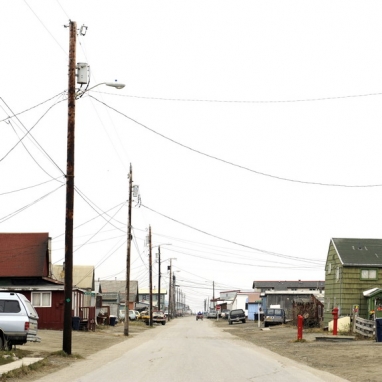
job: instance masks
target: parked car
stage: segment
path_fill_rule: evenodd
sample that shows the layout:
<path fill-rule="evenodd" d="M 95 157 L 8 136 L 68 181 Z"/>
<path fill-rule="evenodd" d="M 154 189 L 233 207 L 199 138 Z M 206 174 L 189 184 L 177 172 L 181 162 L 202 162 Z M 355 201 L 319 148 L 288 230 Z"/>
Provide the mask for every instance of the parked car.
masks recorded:
<path fill-rule="evenodd" d="M 246 318 L 245 313 L 243 309 L 233 309 L 235 310 L 231 310 L 228 316 L 228 320 L 230 326 L 231 324 L 232 326 L 233 322 L 240 322 L 244 323 L 246 322 Z"/>
<path fill-rule="evenodd" d="M 221 318 L 226 319 L 228 319 L 228 315 L 230 311 L 231 310 L 225 309 L 223 309 L 221 313 Z"/>
<path fill-rule="evenodd" d="M 140 312 L 136 310 L 134 310 L 135 315 L 137 320 L 141 318 L 140 316 Z"/>
<path fill-rule="evenodd" d="M 217 311 L 215 310 L 210 310 L 207 314 L 207 318 L 215 318 L 216 320 L 217 316 Z"/>
<path fill-rule="evenodd" d="M 0 292 L 0 349 L 11 350 L 13 345 L 22 345 L 29 341 L 36 342 L 40 342 L 40 338 L 37 336 L 38 324 L 38 314 L 28 299 L 22 294 L 11 292 Z"/>
<path fill-rule="evenodd" d="M 285 324 L 286 320 L 285 312 L 284 309 L 278 308 L 270 308 L 266 310 L 265 314 L 264 323 L 264 327 L 267 327 L 272 325 Z"/>
<path fill-rule="evenodd" d="M 129 310 L 129 320 L 132 321 L 137 320 L 137 317 L 134 310 Z"/>

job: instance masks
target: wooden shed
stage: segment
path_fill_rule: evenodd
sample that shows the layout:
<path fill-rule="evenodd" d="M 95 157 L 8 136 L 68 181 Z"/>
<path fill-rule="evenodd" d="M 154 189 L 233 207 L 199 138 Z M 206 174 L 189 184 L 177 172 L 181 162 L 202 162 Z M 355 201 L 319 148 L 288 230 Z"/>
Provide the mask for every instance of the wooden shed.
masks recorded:
<path fill-rule="evenodd" d="M 313 294 L 309 297 L 301 298 L 297 298 L 293 300 L 293 324 L 297 325 L 298 316 L 301 315 L 304 319 L 304 328 L 320 327 L 323 321 L 324 308 L 324 304 L 317 298 Z"/>

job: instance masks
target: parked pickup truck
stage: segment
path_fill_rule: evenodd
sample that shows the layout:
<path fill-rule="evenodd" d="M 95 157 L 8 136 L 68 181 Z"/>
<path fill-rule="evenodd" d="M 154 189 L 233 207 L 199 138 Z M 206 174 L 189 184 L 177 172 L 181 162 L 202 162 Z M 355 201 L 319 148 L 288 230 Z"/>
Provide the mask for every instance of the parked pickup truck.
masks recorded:
<path fill-rule="evenodd" d="M 38 314 L 28 299 L 22 294 L 10 292 L 0 292 L 0 350 L 11 350 L 13 345 L 23 345 L 28 341 L 39 342 L 42 340 L 37 336 L 38 322 Z"/>
<path fill-rule="evenodd" d="M 166 323 L 166 319 L 165 315 L 163 311 L 155 311 L 154 313 L 153 311 L 152 319 L 153 323 L 159 323 L 163 325 L 167 324 Z M 146 311 L 147 312 L 142 312 L 141 319 L 147 324 L 145 325 L 149 325 L 150 316 L 148 312 Z"/>
<path fill-rule="evenodd" d="M 246 322 L 246 318 L 245 313 L 243 309 L 233 309 L 235 310 L 231 310 L 228 315 L 228 319 L 229 325 L 232 325 L 234 321 L 235 322 L 240 322 L 244 323 Z"/>

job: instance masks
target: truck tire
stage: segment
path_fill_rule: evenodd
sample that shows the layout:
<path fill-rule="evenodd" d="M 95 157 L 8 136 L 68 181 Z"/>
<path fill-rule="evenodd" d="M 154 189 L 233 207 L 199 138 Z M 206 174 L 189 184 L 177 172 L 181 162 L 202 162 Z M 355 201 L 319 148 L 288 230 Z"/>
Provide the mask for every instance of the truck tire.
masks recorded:
<path fill-rule="evenodd" d="M 12 345 L 10 341 L 5 340 L 3 335 L 1 333 L 0 336 L 0 350 L 8 351 L 12 350 Z"/>
<path fill-rule="evenodd" d="M 232 325 L 233 324 L 232 321 L 229 321 L 229 325 Z"/>
<path fill-rule="evenodd" d="M 164 321 L 162 321 L 162 325 L 165 325 L 166 322 Z"/>

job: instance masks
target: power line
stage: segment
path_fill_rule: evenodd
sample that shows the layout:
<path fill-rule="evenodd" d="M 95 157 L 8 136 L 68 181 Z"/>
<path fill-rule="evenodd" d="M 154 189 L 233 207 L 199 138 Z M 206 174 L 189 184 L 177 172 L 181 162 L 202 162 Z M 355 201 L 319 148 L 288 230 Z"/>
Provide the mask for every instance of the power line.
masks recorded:
<path fill-rule="evenodd" d="M 2 223 L 8 220 L 18 214 L 22 212 L 28 208 L 39 202 L 58 190 L 59 189 L 65 185 L 63 184 L 57 188 L 39 198 L 27 205 L 1 218 L 0 219 L 0 223 Z"/>
<path fill-rule="evenodd" d="M 7 118 L 0 120 L 0 122 L 2 122 L 15 117 L 22 114 L 27 112 L 44 104 L 55 98 L 64 94 L 65 94 L 66 91 L 62 92 L 60 92 L 60 93 L 52 97 L 47 100 L 40 103 L 25 110 L 18 113 L 14 114 L 11 116 L 7 116 Z"/>
<path fill-rule="evenodd" d="M 24 0 L 25 3 L 31 11 L 39 21 L 45 29 L 54 40 L 56 43 L 61 49 L 64 53 L 67 58 L 68 56 L 68 55 L 66 51 L 64 49 L 55 38 L 49 30 L 42 21 L 37 15 L 27 2 L 28 1 Z"/>
<path fill-rule="evenodd" d="M 196 153 L 226 164 L 263 176 L 279 180 L 284 181 L 295 183 L 312 185 L 325 186 L 335 187 L 354 188 L 362 188 L 381 187 L 382 184 L 364 185 L 349 185 L 329 183 L 318 182 L 304 181 L 300 180 L 281 177 L 274 175 L 265 173 L 255 170 L 249 168 L 226 160 L 206 153 L 192 148 L 160 133 L 130 117 L 125 114 L 102 101 L 99 100 L 90 94 L 89 96 L 105 106 L 128 119 L 133 122 L 155 134 L 177 145 Z"/>
<path fill-rule="evenodd" d="M 313 102 L 317 101 L 338 100 L 340 99 L 355 98 L 374 96 L 378 96 L 382 95 L 382 93 L 374 93 L 354 95 L 338 96 L 328 97 L 308 98 L 304 99 L 282 100 L 227 100 L 205 99 L 174 98 L 155 97 L 143 96 L 130 95 L 111 93 L 93 90 L 93 92 L 97 93 L 131 98 L 153 100 L 165 101 L 188 102 L 195 102 L 218 103 L 233 103 L 256 104 L 283 103 Z"/>
<path fill-rule="evenodd" d="M 40 186 L 45 184 L 56 180 L 62 177 L 57 177 L 57 178 L 46 181 L 35 185 L 30 186 L 15 190 L 6 192 L 0 193 L 0 197 L 1 196 L 18 192 L 22 191 L 36 187 Z"/>
<path fill-rule="evenodd" d="M 204 234 L 218 239 L 226 242 L 246 248 L 261 252 L 269 255 L 288 259 L 308 262 L 312 262 L 310 260 L 292 256 L 285 255 L 273 252 L 260 249 L 236 242 L 229 240 L 207 232 L 197 228 L 181 222 L 175 219 L 165 215 L 146 206 L 142 204 L 141 205 L 141 206 L 159 215 L 177 223 Z"/>
<path fill-rule="evenodd" d="M 13 126 L 11 121 L 6 122 L 11 126 L 15 134 L 28 154 L 41 170 L 53 180 L 58 178 L 55 178 L 51 175 L 41 166 L 28 149 L 24 143 L 24 142 L 21 141 L 20 138 L 17 133 L 15 128 Z"/>
<path fill-rule="evenodd" d="M 19 140 L 4 156 L 5 157 L 0 158 L 0 162 L 4 160 L 17 146 L 17 145 L 23 141 L 23 139 L 29 135 L 42 151 L 51 161 L 59 170 L 61 173 L 65 175 L 65 174 L 61 169 L 55 162 L 42 147 L 38 142 L 32 135 L 31 132 L 34 127 L 45 117 L 50 110 L 60 102 L 62 102 L 62 100 L 60 100 L 55 103 L 49 107 L 46 111 L 29 130 L 27 129 L 17 116 L 16 117 L 17 120 L 25 130 L 26 134 L 21 138 Z M 0 97 L 0 98 L 2 101 L 11 112 L 15 117 L 15 114 L 2 97 Z"/>

